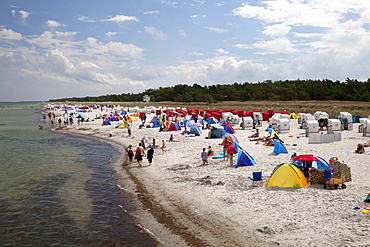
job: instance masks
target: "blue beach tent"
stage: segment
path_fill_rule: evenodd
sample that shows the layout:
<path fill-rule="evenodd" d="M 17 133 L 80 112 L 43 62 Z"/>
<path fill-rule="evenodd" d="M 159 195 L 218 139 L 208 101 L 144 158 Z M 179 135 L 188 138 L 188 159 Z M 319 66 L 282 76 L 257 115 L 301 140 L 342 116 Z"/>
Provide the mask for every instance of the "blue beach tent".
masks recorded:
<path fill-rule="evenodd" d="M 191 126 L 191 122 L 189 120 L 185 120 L 183 123 L 183 127 L 189 128 Z"/>
<path fill-rule="evenodd" d="M 214 128 L 210 130 L 210 134 L 209 138 L 222 138 L 225 136 L 225 132 L 224 129 L 216 128 Z"/>
<path fill-rule="evenodd" d="M 236 165 L 235 167 L 237 168 L 243 166 L 252 166 L 256 165 L 256 163 L 254 159 L 250 155 L 247 151 L 242 148 L 241 148 L 239 144 L 235 143 L 235 150 L 239 150 Z"/>
<path fill-rule="evenodd" d="M 160 127 L 160 123 L 158 117 L 154 117 L 152 122 L 153 124 L 153 128 L 155 128 Z"/>
<path fill-rule="evenodd" d="M 326 171 L 330 170 L 329 169 L 329 165 L 327 161 L 322 158 L 318 156 L 314 156 L 320 161 L 312 161 L 311 163 L 311 167 L 318 169 L 324 169 Z M 295 161 L 291 164 L 294 164 L 300 167 L 304 166 L 302 161 Z"/>
<path fill-rule="evenodd" d="M 209 124 L 214 124 L 218 123 L 216 122 L 214 117 L 211 117 L 209 118 L 205 121 Z"/>
<path fill-rule="evenodd" d="M 195 126 L 192 126 L 191 124 L 189 132 L 191 134 L 200 135 L 202 133 L 199 127 Z"/>
<path fill-rule="evenodd" d="M 239 152 L 238 151 L 238 156 L 236 164 L 236 168 L 243 166 L 252 166 L 256 165 L 256 163 L 252 157 L 244 150 L 243 150 Z"/>
<path fill-rule="evenodd" d="M 274 148 L 273 153 L 276 155 L 278 155 L 282 153 L 288 153 L 288 151 L 284 145 L 284 144 L 279 141 L 275 140 L 274 141 Z"/>
<path fill-rule="evenodd" d="M 223 127 L 226 133 L 233 134 L 235 133 L 235 131 L 232 126 L 226 123 L 225 124 L 224 122 Z"/>

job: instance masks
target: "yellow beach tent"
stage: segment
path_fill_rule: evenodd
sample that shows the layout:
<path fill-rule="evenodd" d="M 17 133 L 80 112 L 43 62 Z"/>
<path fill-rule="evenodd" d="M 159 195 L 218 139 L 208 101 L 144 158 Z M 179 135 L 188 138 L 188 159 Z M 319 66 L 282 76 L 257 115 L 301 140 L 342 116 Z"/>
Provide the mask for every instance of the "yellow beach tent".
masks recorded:
<path fill-rule="evenodd" d="M 308 186 L 308 184 L 304 175 L 295 165 L 291 164 L 288 164 L 284 163 L 286 164 L 281 164 L 276 167 L 275 168 L 271 176 L 267 182 L 266 187 L 273 187 L 294 188 L 302 188 L 306 186 Z"/>
<path fill-rule="evenodd" d="M 295 113 L 291 113 L 290 115 L 290 119 L 298 119 L 298 115 Z"/>
<path fill-rule="evenodd" d="M 127 128 L 127 127 L 132 125 L 126 121 L 121 122 L 123 123 L 117 128 L 121 128 L 119 129 L 123 128 Z"/>

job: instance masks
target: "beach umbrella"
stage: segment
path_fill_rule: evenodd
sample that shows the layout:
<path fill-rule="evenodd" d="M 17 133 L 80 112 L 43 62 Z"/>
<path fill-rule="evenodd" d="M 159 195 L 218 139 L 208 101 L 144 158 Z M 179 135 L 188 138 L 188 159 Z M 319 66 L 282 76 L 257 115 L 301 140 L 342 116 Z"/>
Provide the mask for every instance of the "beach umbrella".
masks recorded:
<path fill-rule="evenodd" d="M 318 158 L 318 161 L 312 161 L 311 163 L 311 167 L 313 168 L 320 169 L 329 170 L 329 165 L 327 161 L 322 158 L 318 156 L 315 157 Z M 303 161 L 294 161 L 292 164 L 296 165 L 300 167 L 304 166 L 303 165 Z"/>
<path fill-rule="evenodd" d="M 293 160 L 298 161 L 305 161 L 309 162 L 314 161 L 319 161 L 319 159 L 311 155 L 298 155 L 300 156 L 295 156 L 297 157 L 293 158 Z"/>

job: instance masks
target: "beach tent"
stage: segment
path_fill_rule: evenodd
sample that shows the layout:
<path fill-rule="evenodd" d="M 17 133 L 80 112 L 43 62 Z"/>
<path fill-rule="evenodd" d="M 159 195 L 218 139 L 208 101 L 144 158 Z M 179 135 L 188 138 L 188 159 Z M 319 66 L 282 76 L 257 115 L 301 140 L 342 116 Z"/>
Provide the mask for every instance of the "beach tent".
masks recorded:
<path fill-rule="evenodd" d="M 132 125 L 126 121 L 123 121 L 121 125 L 118 126 L 118 128 L 122 129 L 123 128 L 127 128 L 127 127 Z"/>
<path fill-rule="evenodd" d="M 200 135 L 202 133 L 199 127 L 195 126 L 190 125 L 192 126 L 190 126 L 189 134 Z"/>
<path fill-rule="evenodd" d="M 236 168 L 243 166 L 252 166 L 256 165 L 256 163 L 254 159 L 250 156 L 248 152 L 243 149 L 236 143 L 237 148 L 234 150 L 242 150 L 238 152 L 238 155 L 236 163 Z"/>
<path fill-rule="evenodd" d="M 216 124 L 217 122 L 215 118 L 213 117 L 208 118 L 206 121 L 208 124 Z"/>
<path fill-rule="evenodd" d="M 327 171 L 329 170 L 329 165 L 327 161 L 320 157 L 316 156 L 315 157 L 320 160 L 316 161 L 311 161 L 311 167 L 314 168 L 319 169 L 323 169 Z M 294 164 L 301 167 L 303 166 L 303 161 L 294 161 L 293 164 Z"/>
<path fill-rule="evenodd" d="M 168 131 L 174 131 L 181 130 L 181 129 L 180 125 L 176 122 L 171 122 L 168 128 Z"/>
<path fill-rule="evenodd" d="M 285 164 L 283 163 L 275 167 L 271 176 L 267 182 L 266 187 L 273 187 L 294 188 L 302 188 L 309 185 L 306 180 L 306 179 L 303 174 L 298 168 L 298 167 L 292 164 Z"/>
<path fill-rule="evenodd" d="M 224 129 L 216 128 L 212 128 L 210 131 L 209 139 L 210 138 L 223 138 L 225 134 L 225 130 Z"/>
<path fill-rule="evenodd" d="M 84 118 L 84 116 L 80 113 L 74 113 L 73 116 L 75 118 Z"/>
<path fill-rule="evenodd" d="M 223 127 L 226 133 L 233 134 L 235 133 L 235 131 L 232 126 L 226 123 L 223 123 Z"/>
<path fill-rule="evenodd" d="M 274 148 L 273 153 L 276 155 L 278 155 L 282 153 L 288 153 L 288 151 L 283 143 L 279 141 L 275 140 L 274 141 Z"/>
<path fill-rule="evenodd" d="M 160 123 L 158 117 L 153 117 L 153 120 L 152 118 L 151 123 L 153 123 L 153 128 L 155 128 L 160 127 Z"/>
<path fill-rule="evenodd" d="M 105 120 L 104 118 L 103 125 L 111 125 L 110 121 L 108 121 L 110 120 L 106 118 Z"/>
<path fill-rule="evenodd" d="M 298 119 L 298 115 L 295 113 L 291 113 L 289 114 L 290 118 L 291 119 Z"/>
<path fill-rule="evenodd" d="M 119 117 L 113 116 L 111 117 L 110 117 L 109 121 L 119 121 Z"/>
<path fill-rule="evenodd" d="M 370 192 L 367 196 L 367 198 L 363 201 L 366 202 L 370 202 Z"/>
<path fill-rule="evenodd" d="M 183 123 L 183 127 L 189 128 L 191 124 L 192 123 L 188 120 L 185 120 Z"/>
<path fill-rule="evenodd" d="M 228 141 L 234 143 L 239 143 L 238 139 L 232 134 L 230 134 L 226 133 L 224 137 L 223 142 Z"/>

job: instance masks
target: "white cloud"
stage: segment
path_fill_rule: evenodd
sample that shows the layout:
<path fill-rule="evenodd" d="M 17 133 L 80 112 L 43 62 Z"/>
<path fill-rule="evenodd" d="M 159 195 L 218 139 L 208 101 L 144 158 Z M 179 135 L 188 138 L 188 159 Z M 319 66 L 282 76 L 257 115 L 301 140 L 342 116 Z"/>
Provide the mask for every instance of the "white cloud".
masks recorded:
<path fill-rule="evenodd" d="M 22 34 L 16 32 L 12 30 L 3 28 L 0 27 L 1 28 L 0 31 L 0 39 L 13 40 L 19 40 L 23 39 Z"/>
<path fill-rule="evenodd" d="M 87 54 L 94 55 L 104 54 L 131 58 L 134 59 L 141 59 L 142 55 L 143 49 L 136 46 L 132 44 L 126 44 L 119 42 L 109 42 L 106 44 L 103 43 L 94 38 L 90 37 L 87 40 L 86 46 L 86 50 Z"/>
<path fill-rule="evenodd" d="M 91 17 L 85 16 L 80 16 L 82 17 L 78 17 L 77 20 L 84 22 L 89 22 L 94 23 L 92 22 L 96 22 L 98 21 L 90 18 Z"/>
<path fill-rule="evenodd" d="M 194 56 L 203 56 L 204 54 L 205 53 L 195 52 L 192 52 L 188 53 L 189 55 Z"/>
<path fill-rule="evenodd" d="M 201 15 L 197 14 L 199 15 L 195 15 L 189 16 L 192 18 L 204 18 L 207 16 L 205 15 Z"/>
<path fill-rule="evenodd" d="M 19 11 L 17 11 L 21 14 L 22 22 L 24 23 L 29 16 L 30 14 L 31 13 L 21 10 Z"/>
<path fill-rule="evenodd" d="M 228 30 L 220 28 L 212 27 L 204 27 L 207 29 L 214 32 L 219 33 L 227 33 L 228 31 Z"/>
<path fill-rule="evenodd" d="M 233 46 L 243 49 L 255 49 L 255 48 L 263 50 L 263 51 L 256 53 L 265 55 L 267 54 L 286 53 L 288 53 L 287 54 L 296 52 L 296 50 L 289 40 L 284 37 L 280 37 L 282 38 L 277 38 L 272 40 L 264 41 L 259 41 L 253 44 L 254 45 L 242 44 L 238 44 Z"/>
<path fill-rule="evenodd" d="M 146 15 L 151 14 L 157 14 L 160 12 L 158 11 L 145 11 L 147 12 L 142 13 Z"/>
<path fill-rule="evenodd" d="M 187 36 L 187 32 L 186 34 L 185 30 L 181 29 L 177 31 L 178 35 L 182 37 L 186 37 Z"/>
<path fill-rule="evenodd" d="M 50 28 L 62 27 L 66 27 L 67 26 L 59 22 L 53 20 L 49 20 L 45 22 L 46 26 Z"/>
<path fill-rule="evenodd" d="M 225 4 L 225 2 L 221 2 L 214 4 L 219 7 L 226 5 Z"/>
<path fill-rule="evenodd" d="M 218 51 L 215 51 L 219 54 L 229 54 L 229 52 L 224 50 L 225 49 L 220 49 L 222 48 L 216 50 Z"/>
<path fill-rule="evenodd" d="M 107 31 L 106 36 L 110 37 L 108 36 L 113 36 L 119 34 L 116 32 L 108 32 Z"/>
<path fill-rule="evenodd" d="M 147 33 L 155 39 L 160 40 L 162 40 L 166 38 L 166 34 L 159 30 L 154 27 L 150 26 L 145 26 L 144 29 L 146 33 Z"/>
<path fill-rule="evenodd" d="M 277 24 L 275 25 L 266 26 L 264 31 L 262 33 L 268 36 L 275 37 L 283 37 L 290 32 L 291 29 L 292 28 L 284 24 Z"/>
<path fill-rule="evenodd" d="M 77 18 L 77 20 L 84 22 L 96 23 L 97 22 L 118 22 L 116 23 L 130 21 L 139 22 L 139 19 L 133 16 L 117 15 L 116 16 L 105 19 L 95 19 L 88 16 L 82 16 Z"/>
<path fill-rule="evenodd" d="M 329 27 L 341 19 L 341 15 L 339 13 L 326 8 L 321 8 L 313 3 L 314 1 L 310 0 L 306 1 L 284 0 L 272 0 L 261 2 L 266 6 L 252 6 L 246 3 L 232 11 L 234 15 L 246 18 L 252 18 L 259 19 L 266 23 L 283 23 L 287 25 L 313 26 L 320 27 Z"/>
<path fill-rule="evenodd" d="M 76 67 L 75 66 L 67 57 L 63 55 L 63 52 L 62 52 L 57 49 L 52 49 L 47 55 L 48 58 L 52 58 L 50 59 L 48 59 L 48 64 L 53 63 L 53 68 L 55 68 L 59 71 L 67 73 L 71 73 L 75 71 Z"/>
<path fill-rule="evenodd" d="M 103 21 L 110 22 L 110 21 L 114 22 L 118 22 L 133 21 L 137 22 L 139 21 L 136 17 L 132 16 L 117 15 L 108 19 L 100 20 Z"/>

